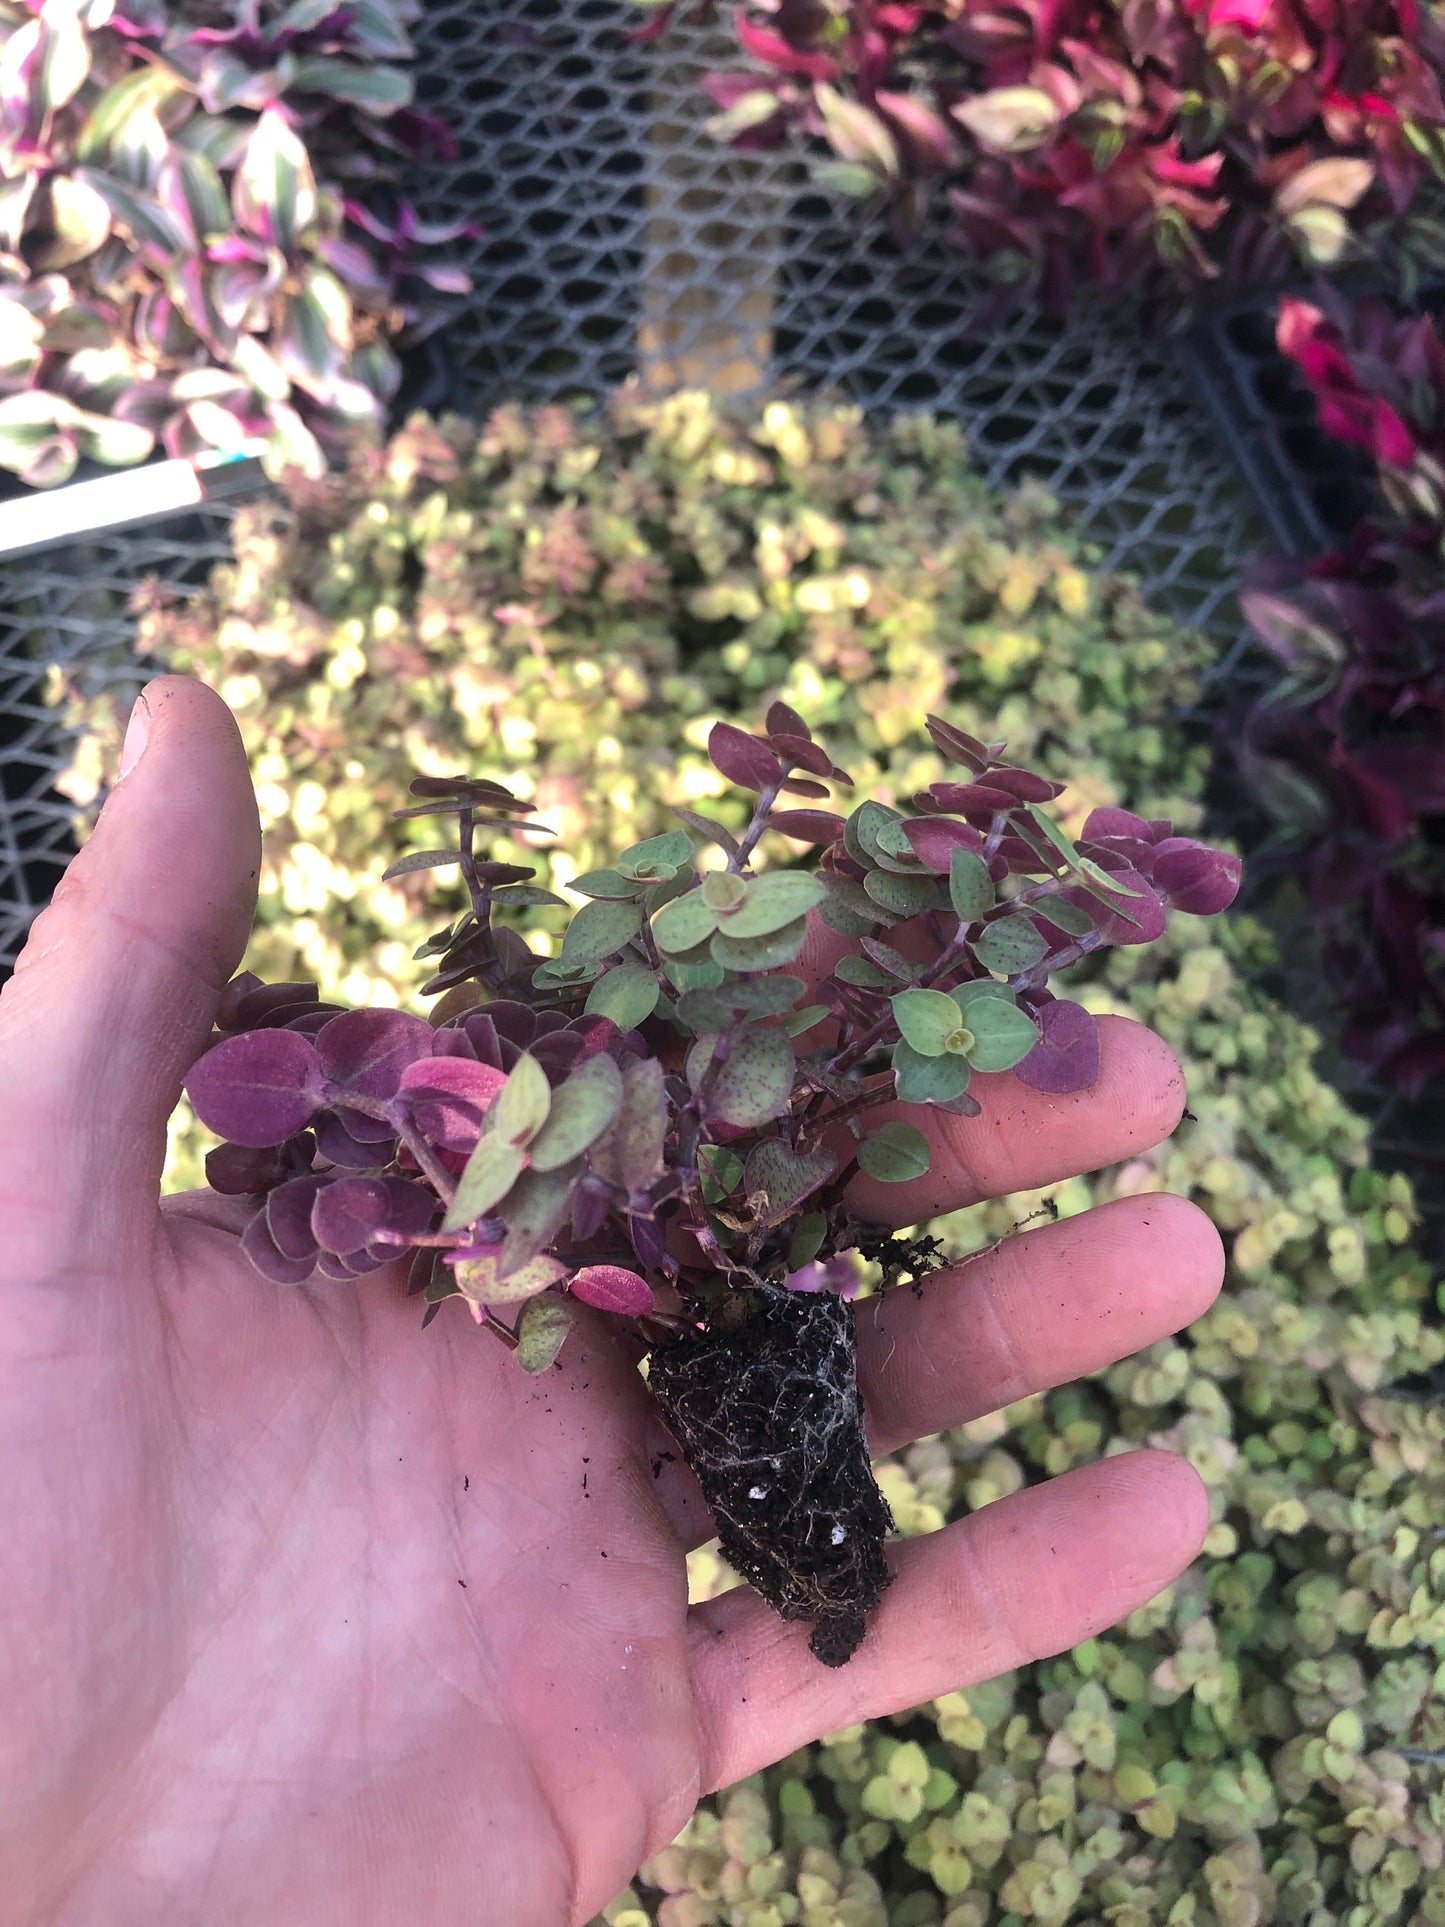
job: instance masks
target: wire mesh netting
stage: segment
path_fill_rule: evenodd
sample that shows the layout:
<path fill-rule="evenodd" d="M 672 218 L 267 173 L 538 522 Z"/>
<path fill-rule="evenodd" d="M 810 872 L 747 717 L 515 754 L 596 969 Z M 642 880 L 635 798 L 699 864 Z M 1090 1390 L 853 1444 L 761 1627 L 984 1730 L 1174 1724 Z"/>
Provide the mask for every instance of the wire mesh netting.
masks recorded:
<path fill-rule="evenodd" d="M 963 421 L 987 476 L 999 484 L 1036 476 L 1071 506 L 1108 565 L 1132 571 L 1175 614 L 1214 625 L 1237 659 L 1231 589 L 1244 558 L 1268 540 L 1175 343 L 1113 305 L 1086 306 L 1063 325 L 1031 312 L 986 320 L 990 290 L 935 232 L 907 250 L 815 192 L 796 156 L 740 156 L 711 141 L 700 75 L 735 63 L 735 47 L 719 23 L 681 23 L 649 47 L 627 39 L 641 16 L 629 0 L 434 0 L 419 31 L 419 97 L 456 129 L 460 155 L 409 183 L 429 215 L 466 217 L 483 231 L 464 246 L 476 290 L 448 331 L 446 349 L 480 410 L 502 397 L 537 401 L 605 390 L 633 377 L 659 388 L 693 384 L 740 396 L 770 383 L 839 390 L 873 412 L 922 407 Z M 86 663 L 119 682 L 136 682 L 127 596 L 150 573 L 180 588 L 197 582 L 226 548 L 221 510 L 158 530 L 120 534 L 13 565 L 0 592 L 0 746 L 8 765 L 0 821 L 0 969 L 14 953 L 68 846 L 68 807 L 52 788 L 68 747 L 42 699 L 47 668 Z"/>

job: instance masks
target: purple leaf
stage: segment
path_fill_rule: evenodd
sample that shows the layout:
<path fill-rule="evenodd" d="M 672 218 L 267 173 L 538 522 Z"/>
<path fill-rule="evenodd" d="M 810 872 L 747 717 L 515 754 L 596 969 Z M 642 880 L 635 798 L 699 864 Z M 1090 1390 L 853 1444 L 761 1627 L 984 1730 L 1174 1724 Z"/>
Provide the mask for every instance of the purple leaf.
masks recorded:
<path fill-rule="evenodd" d="M 386 1185 L 377 1178 L 349 1177 L 327 1183 L 314 1193 L 310 1218 L 310 1231 L 323 1250 L 336 1254 L 359 1251 L 387 1221 L 389 1200 Z"/>
<path fill-rule="evenodd" d="M 232 1143 L 225 1143 L 208 1152 L 205 1161 L 206 1179 L 211 1189 L 222 1195 L 248 1195 L 266 1192 L 298 1168 L 289 1155 L 294 1146 L 254 1148 Z"/>
<path fill-rule="evenodd" d="M 397 1256 L 395 1237 L 407 1240 L 426 1234 L 434 1227 L 440 1207 L 436 1195 L 425 1185 L 400 1176 L 388 1175 L 380 1180 L 387 1195 L 387 1215 L 382 1232 L 368 1241 L 366 1249 L 371 1256 L 387 1261 Z"/>
<path fill-rule="evenodd" d="M 1082 828 L 1079 839 L 1080 843 L 1116 838 L 1132 839 L 1148 844 L 1156 841 L 1153 824 L 1134 813 L 1120 808 L 1096 808 L 1090 812 Z M 1169 835 L 1167 826 L 1163 834 Z"/>
<path fill-rule="evenodd" d="M 434 1033 L 424 1019 L 398 1010 L 361 1009 L 330 1019 L 316 1037 L 316 1051 L 321 1068 L 336 1102 L 344 1102 L 347 1092 L 384 1101 L 397 1093 L 405 1069 L 419 1058 L 430 1056 Z"/>
<path fill-rule="evenodd" d="M 390 1127 L 375 1120 L 363 1120 L 370 1128 L 386 1130 L 385 1139 L 366 1138 L 348 1129 L 347 1120 L 358 1118 L 357 1112 L 324 1113 L 315 1124 L 317 1152 L 330 1163 L 352 1169 L 369 1169 L 388 1163 L 394 1154 L 396 1138 Z"/>
<path fill-rule="evenodd" d="M 664 1265 L 666 1260 L 666 1245 L 665 1234 L 655 1218 L 633 1215 L 629 1222 L 630 1234 L 634 1251 L 642 1264 L 650 1268 L 658 1268 Z"/>
<path fill-rule="evenodd" d="M 293 1031 L 268 1029 L 226 1038 L 198 1060 L 184 1086 L 197 1117 L 209 1130 L 242 1146 L 256 1148 L 278 1145 L 305 1128 L 320 1103 L 321 1067 L 315 1045 Z"/>
<path fill-rule="evenodd" d="M 305 1282 L 313 1273 L 314 1257 L 303 1260 L 288 1259 L 277 1247 L 269 1231 L 266 1214 L 263 1209 L 252 1218 L 241 1235 L 240 1248 L 258 1272 L 275 1283 L 286 1285 L 297 1285 Z"/>
<path fill-rule="evenodd" d="M 1163 934 L 1167 921 L 1165 905 L 1141 875 L 1131 868 L 1110 872 L 1127 888 L 1115 896 L 1106 892 L 1103 885 L 1091 885 L 1090 891 L 1067 890 L 1063 894 L 1091 912 L 1105 944 L 1117 946 L 1140 945 L 1152 942 Z M 1127 894 L 1128 889 L 1141 894 Z"/>
<path fill-rule="evenodd" d="M 1237 856 L 1205 846 L 1186 838 L 1173 838 L 1157 845 L 1152 879 L 1176 909 L 1203 917 L 1221 912 L 1233 902 L 1240 884 L 1241 864 Z"/>
<path fill-rule="evenodd" d="M 654 1308 L 653 1291 L 638 1273 L 616 1265 L 598 1264 L 585 1267 L 574 1274 L 569 1287 L 571 1294 L 597 1309 L 627 1316 L 642 1316 Z"/>
<path fill-rule="evenodd" d="M 1101 1053 L 1098 1027 L 1093 1015 L 1077 1003 L 1056 999 L 1033 1013 L 1041 1029 L 1041 1039 L 1015 1068 L 1014 1074 L 1023 1084 L 1041 1092 L 1061 1094 L 1093 1087 L 1099 1077 Z"/>
<path fill-rule="evenodd" d="M 982 834 L 970 825 L 944 817 L 927 816 L 906 820 L 901 826 L 919 862 L 928 870 L 937 875 L 949 875 L 954 848 L 964 848 L 977 852 L 982 849 L 984 841 Z"/>
<path fill-rule="evenodd" d="M 446 1150 L 469 1151 L 477 1144 L 485 1111 L 507 1080 L 505 1074 L 492 1066 L 463 1057 L 429 1057 L 411 1064 L 402 1077 L 402 1087 L 410 1101 L 412 1118 L 426 1140 Z"/>
<path fill-rule="evenodd" d="M 784 774 L 779 760 L 765 742 L 730 724 L 717 723 L 708 738 L 708 754 L 715 767 L 730 781 L 744 788 L 759 791 L 776 788 Z"/>
<path fill-rule="evenodd" d="M 319 1192 L 326 1187 L 327 1179 L 318 1175 L 305 1175 L 290 1180 L 268 1193 L 265 1209 L 266 1221 L 271 1240 L 283 1257 L 296 1262 L 314 1263 L 317 1247 L 311 1224 L 313 1204 Z"/>
<path fill-rule="evenodd" d="M 810 810 L 785 810 L 771 812 L 766 820 L 768 827 L 798 840 L 817 845 L 834 843 L 842 837 L 845 825 L 842 818 L 829 812 Z"/>

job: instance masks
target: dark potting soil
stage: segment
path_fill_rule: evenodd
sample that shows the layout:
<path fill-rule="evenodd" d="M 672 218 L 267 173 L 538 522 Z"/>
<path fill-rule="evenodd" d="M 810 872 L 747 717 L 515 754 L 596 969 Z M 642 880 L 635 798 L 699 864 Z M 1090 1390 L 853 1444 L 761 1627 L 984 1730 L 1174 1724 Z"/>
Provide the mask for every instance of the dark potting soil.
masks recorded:
<path fill-rule="evenodd" d="M 719 1300 L 702 1330 L 690 1329 L 652 1352 L 649 1385 L 715 1515 L 723 1556 L 784 1619 L 815 1621 L 810 1648 L 824 1665 L 842 1666 L 864 1637 L 866 1619 L 893 1578 L 883 1558 L 883 1538 L 894 1523 L 870 1469 L 857 1379 L 855 1325 L 849 1306 L 831 1293 L 803 1294 L 765 1287 Z"/>

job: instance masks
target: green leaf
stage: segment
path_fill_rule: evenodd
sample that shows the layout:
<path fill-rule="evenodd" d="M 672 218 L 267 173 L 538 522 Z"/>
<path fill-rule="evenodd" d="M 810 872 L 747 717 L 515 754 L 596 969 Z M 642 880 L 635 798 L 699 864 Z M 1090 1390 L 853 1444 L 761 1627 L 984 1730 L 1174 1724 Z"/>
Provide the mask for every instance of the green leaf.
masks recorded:
<path fill-rule="evenodd" d="M 952 908 L 963 924 L 973 923 L 995 905 L 996 898 L 995 888 L 986 863 L 975 851 L 962 847 L 955 847 L 950 854 L 949 892 Z"/>
<path fill-rule="evenodd" d="M 892 995 L 891 1005 L 901 1036 L 912 1050 L 925 1057 L 938 1057 L 947 1050 L 949 1038 L 960 1029 L 960 1006 L 946 993 L 928 989 L 908 989 Z"/>
<path fill-rule="evenodd" d="M 1036 804 L 1026 805 L 1028 816 L 1071 868 L 1079 862 L 1079 854 L 1073 842 L 1058 824 Z"/>
<path fill-rule="evenodd" d="M 828 874 L 824 879 L 827 893 L 820 907 L 820 916 L 827 925 L 840 934 L 852 938 L 859 938 L 893 921 L 892 916 L 874 903 L 860 884 L 850 878 Z"/>
<path fill-rule="evenodd" d="M 1086 935 L 1096 927 L 1095 920 L 1086 907 L 1059 893 L 1045 898 L 1036 905 L 1036 912 L 1066 934 L 1077 937 Z"/>
<path fill-rule="evenodd" d="M 563 899 L 551 892 L 534 885 L 520 883 L 496 887 L 492 893 L 492 903 L 502 908 L 540 907 L 568 907 Z"/>
<path fill-rule="evenodd" d="M 565 1300 L 555 1293 L 531 1298 L 525 1305 L 517 1325 L 518 1342 L 515 1357 L 522 1369 L 532 1374 L 542 1373 L 555 1362 L 572 1324 L 572 1314 Z"/>
<path fill-rule="evenodd" d="M 623 965 L 610 970 L 591 987 L 585 1006 L 586 1014 L 608 1018 L 623 1031 L 631 1030 L 645 1021 L 655 1010 L 661 989 L 652 969 L 639 965 Z"/>
<path fill-rule="evenodd" d="M 382 882 L 390 881 L 400 876 L 460 863 L 459 850 L 454 849 L 428 849 L 411 851 L 390 866 L 383 874 Z"/>
<path fill-rule="evenodd" d="M 967 1055 L 968 1062 L 979 1072 L 998 1072 L 1013 1068 L 1039 1042 L 1040 1032 L 1028 1015 L 1012 1003 L 996 997 L 983 996 L 971 999 L 967 1008 L 967 1025 L 975 1040 Z"/>
<path fill-rule="evenodd" d="M 985 968 L 1007 976 L 1028 970 L 1047 954 L 1048 944 L 1031 921 L 1025 914 L 1015 914 L 986 925 L 973 947 L 975 955 Z"/>
<path fill-rule="evenodd" d="M 1148 894 L 1147 889 L 1127 884 L 1116 875 L 1106 870 L 1091 858 L 1079 857 L 1079 870 L 1104 887 L 1114 896 L 1142 897 Z"/>
<path fill-rule="evenodd" d="M 487 1132 L 480 1138 L 461 1175 L 455 1196 L 443 1222 L 443 1230 L 458 1231 L 490 1212 L 510 1190 L 523 1170 L 525 1159 L 522 1148 L 491 1132 Z"/>
<path fill-rule="evenodd" d="M 827 1215 L 819 1210 L 805 1214 L 798 1221 L 789 1244 L 788 1263 L 790 1270 L 796 1270 L 813 1261 L 822 1247 L 828 1228 Z"/>
<path fill-rule="evenodd" d="M 873 988 L 890 985 L 897 980 L 892 974 L 884 970 L 870 959 L 860 955 L 849 954 L 840 959 L 834 968 L 834 975 L 842 981 L 856 986 Z"/>
<path fill-rule="evenodd" d="M 293 83 L 296 90 L 323 94 L 334 100 L 363 108 L 382 118 L 410 104 L 413 94 L 412 78 L 397 68 L 383 65 L 360 65 L 350 60 L 320 55 L 306 55 L 295 61 Z"/>
<path fill-rule="evenodd" d="M 572 1160 L 587 1150 L 613 1122 L 622 1106 L 623 1088 L 621 1072 L 611 1057 L 602 1052 L 582 1062 L 552 1094 L 546 1119 L 529 1146 L 531 1169 L 546 1172 Z"/>
<path fill-rule="evenodd" d="M 595 1172 L 631 1193 L 651 1185 L 662 1171 L 668 1112 L 662 1064 L 654 1058 L 632 1060 L 623 1070 L 623 1094 L 621 1107 L 611 1127 L 591 1150 L 590 1163 Z"/>
<path fill-rule="evenodd" d="M 502 1213 L 508 1229 L 497 1262 L 499 1280 L 513 1278 L 536 1259 L 559 1228 L 567 1209 L 571 1188 L 578 1171 L 570 1164 L 551 1171 L 526 1170 L 507 1197 Z M 560 1276 L 566 1268 L 558 1266 L 555 1276 Z"/>
<path fill-rule="evenodd" d="M 837 1158 L 826 1147 L 818 1146 L 806 1153 L 797 1153 L 778 1138 L 770 1138 L 756 1145 L 747 1157 L 744 1180 L 746 1194 L 750 1200 L 760 1193 L 765 1201 L 760 1221 L 767 1226 L 778 1224 L 803 1199 L 828 1180 L 836 1168 Z"/>
<path fill-rule="evenodd" d="M 940 892 L 937 879 L 930 875 L 901 875 L 879 868 L 867 872 L 864 881 L 864 888 L 868 896 L 896 916 L 906 918 L 919 914 L 923 911 L 940 905 Z"/>
<path fill-rule="evenodd" d="M 901 813 L 875 800 L 868 800 L 863 803 L 846 819 L 844 836 L 845 846 L 849 855 L 862 864 L 878 862 L 877 837 L 888 825 L 902 822 Z"/>
<path fill-rule="evenodd" d="M 622 851 L 617 861 L 626 876 L 638 876 L 650 881 L 670 878 L 679 868 L 692 863 L 695 852 L 692 840 L 684 831 L 670 831 L 653 836 Z"/>
<path fill-rule="evenodd" d="M 654 940 L 663 952 L 672 955 L 693 950 L 706 941 L 718 924 L 717 914 L 706 902 L 700 889 L 694 889 L 664 905 L 652 918 L 652 929 Z"/>
<path fill-rule="evenodd" d="M 575 913 L 563 935 L 561 953 L 562 960 L 572 963 L 597 963 L 621 950 L 641 930 L 642 910 L 634 903 L 605 900 L 595 900 L 584 905 Z"/>
<path fill-rule="evenodd" d="M 504 1270 L 501 1252 L 487 1256 L 461 1260 L 453 1267 L 459 1290 L 470 1302 L 481 1304 L 512 1303 L 541 1294 L 566 1275 L 566 1268 L 551 1257 L 539 1254 L 507 1274 Z"/>
<path fill-rule="evenodd" d="M 535 1058 L 525 1052 L 516 1063 L 490 1109 L 488 1120 L 489 1132 L 516 1146 L 525 1147 L 547 1120 L 552 1099 L 551 1088 L 545 1072 Z"/>
<path fill-rule="evenodd" d="M 628 877 L 613 869 L 599 869 L 584 873 L 573 879 L 567 887 L 579 894 L 594 898 L 630 900 L 640 898 L 646 887 L 645 881 Z"/>
<path fill-rule="evenodd" d="M 784 1019 L 784 1027 L 790 1037 L 796 1037 L 805 1033 L 831 1014 L 830 1006 L 826 1004 L 813 1004 L 788 1014 Z"/>
<path fill-rule="evenodd" d="M 1008 985 L 1000 983 L 992 978 L 981 978 L 955 986 L 949 994 L 958 1005 L 967 1023 L 972 1024 L 970 1012 L 973 1001 L 980 997 L 987 996 L 1000 999 L 1012 1005 L 1015 994 Z"/>
<path fill-rule="evenodd" d="M 781 1029 L 752 1025 L 735 1034 L 728 1058 L 717 1073 L 706 1108 L 709 1118 L 741 1128 L 761 1126 L 787 1111 L 792 1092 L 795 1058 L 791 1041 Z M 688 1056 L 688 1074 L 695 1090 L 713 1058 L 710 1045 L 694 1045 Z"/>
<path fill-rule="evenodd" d="M 740 907 L 722 917 L 717 925 L 719 933 L 738 940 L 769 935 L 803 917 L 822 902 L 827 893 L 826 887 L 818 877 L 805 871 L 777 871 L 763 874 L 748 882 L 746 899 Z"/>
<path fill-rule="evenodd" d="M 897 1095 L 901 1101 L 916 1103 L 946 1103 L 959 1096 L 967 1089 L 971 1076 L 969 1062 L 962 1056 L 946 1053 L 934 1056 L 920 1054 L 905 1041 L 900 1041 L 894 1048 L 892 1061 Z"/>
<path fill-rule="evenodd" d="M 879 1182 L 890 1183 L 909 1181 L 927 1174 L 931 1165 L 931 1150 L 927 1138 L 913 1125 L 896 1121 L 886 1124 L 860 1143 L 858 1150 L 859 1164 L 865 1173 Z"/>
<path fill-rule="evenodd" d="M 694 954 L 694 960 L 663 958 L 663 968 L 674 988 L 682 995 L 695 990 L 712 990 L 724 982 L 726 973 L 723 966 L 712 960 L 710 951 L 704 950 Z"/>
<path fill-rule="evenodd" d="M 722 929 L 712 938 L 711 953 L 715 962 L 727 969 L 747 972 L 771 970 L 795 961 L 802 949 L 807 937 L 807 917 L 802 917 L 767 935 L 750 938 L 734 938 Z"/>
<path fill-rule="evenodd" d="M 705 1203 L 713 1206 L 737 1190 L 744 1177 L 744 1161 L 734 1152 L 725 1146 L 714 1144 L 704 1144 L 699 1147 L 698 1156 L 702 1195 Z"/>

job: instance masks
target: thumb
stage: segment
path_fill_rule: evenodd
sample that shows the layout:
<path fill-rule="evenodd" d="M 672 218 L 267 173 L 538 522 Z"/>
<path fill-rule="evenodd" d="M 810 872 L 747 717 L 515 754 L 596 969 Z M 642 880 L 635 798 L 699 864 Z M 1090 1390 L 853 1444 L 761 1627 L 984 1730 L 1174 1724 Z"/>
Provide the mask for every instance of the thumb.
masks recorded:
<path fill-rule="evenodd" d="M 122 754 L 121 773 L 89 841 L 69 866 L 49 908 L 38 918 L 0 1002 L 0 1214 L 7 1226 L 6 1265 L 49 1267 L 83 1240 L 91 1252 L 144 1225 L 153 1215 L 165 1150 L 165 1128 L 183 1079 L 210 1032 L 218 997 L 244 951 L 254 911 L 260 850 L 259 825 L 244 749 L 234 719 L 218 695 L 192 679 L 168 675 L 149 684 L 135 705 Z"/>

